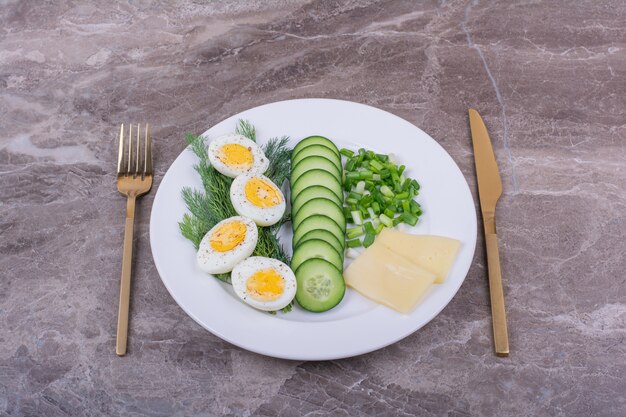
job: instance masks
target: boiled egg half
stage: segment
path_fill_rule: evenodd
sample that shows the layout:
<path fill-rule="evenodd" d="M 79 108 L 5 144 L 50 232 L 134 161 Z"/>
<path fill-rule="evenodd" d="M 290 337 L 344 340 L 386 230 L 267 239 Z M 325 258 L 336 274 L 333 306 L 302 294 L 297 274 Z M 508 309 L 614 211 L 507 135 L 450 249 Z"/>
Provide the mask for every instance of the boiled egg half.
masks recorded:
<path fill-rule="evenodd" d="M 268 226 L 277 223 L 282 217 L 285 211 L 286 205 L 284 196 L 279 187 L 268 178 L 260 174 L 244 174 L 236 177 L 231 185 L 230 192 L 231 201 L 235 210 L 239 215 L 247 217 L 253 220 L 258 226 Z"/>
<path fill-rule="evenodd" d="M 216 224 L 203 238 L 199 246 L 197 257 L 198 266 L 205 272 L 213 274 L 224 273 L 232 271 L 236 264 L 242 261 L 251 255 L 255 248 L 258 240 L 258 232 L 256 224 L 250 219 L 238 216 L 234 216 L 226 219 Z"/>
<path fill-rule="evenodd" d="M 239 134 L 231 134 L 219 137 L 209 143 L 207 151 L 209 160 L 212 166 L 219 172 L 228 177 L 235 177 L 241 174 L 248 173 L 263 173 L 269 168 L 269 161 L 260 147 L 253 141 Z"/>
<path fill-rule="evenodd" d="M 291 303 L 296 293 L 297 285 L 294 273 L 286 264 L 278 260 L 270 258 L 253 256 L 238 264 L 233 270 L 231 276 L 232 285 L 236 295 L 249 305 L 260 310 L 269 311 L 279 310 Z"/>

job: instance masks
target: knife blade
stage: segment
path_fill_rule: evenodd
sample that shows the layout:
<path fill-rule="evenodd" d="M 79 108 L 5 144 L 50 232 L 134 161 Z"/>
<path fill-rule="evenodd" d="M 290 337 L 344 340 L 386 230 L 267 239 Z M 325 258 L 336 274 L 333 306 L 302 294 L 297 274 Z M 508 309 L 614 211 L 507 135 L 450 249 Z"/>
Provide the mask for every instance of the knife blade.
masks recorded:
<path fill-rule="evenodd" d="M 469 109 L 469 119 L 472 138 L 480 204 L 484 227 L 487 256 L 490 295 L 495 354 L 499 356 L 509 356 L 508 334 L 500 265 L 496 227 L 496 205 L 502 193 L 502 184 L 492 145 L 485 124 L 479 113 L 473 109 Z"/>

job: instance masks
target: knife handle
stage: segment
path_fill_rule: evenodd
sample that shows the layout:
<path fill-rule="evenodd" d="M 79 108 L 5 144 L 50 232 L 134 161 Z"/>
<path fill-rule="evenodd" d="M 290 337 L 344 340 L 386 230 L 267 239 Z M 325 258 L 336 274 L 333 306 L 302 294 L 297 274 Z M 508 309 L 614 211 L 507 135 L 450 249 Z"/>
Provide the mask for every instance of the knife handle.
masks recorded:
<path fill-rule="evenodd" d="M 501 273 L 499 256 L 497 235 L 494 233 L 485 233 L 488 267 L 488 271 L 490 294 L 495 351 L 497 356 L 509 356 L 509 351 L 508 334 Z"/>

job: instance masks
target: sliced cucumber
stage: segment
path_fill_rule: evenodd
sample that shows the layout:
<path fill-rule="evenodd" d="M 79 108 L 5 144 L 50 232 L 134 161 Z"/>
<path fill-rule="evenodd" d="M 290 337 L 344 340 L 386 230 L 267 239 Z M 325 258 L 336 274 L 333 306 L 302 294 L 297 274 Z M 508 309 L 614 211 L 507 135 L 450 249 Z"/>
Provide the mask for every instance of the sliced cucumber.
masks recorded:
<path fill-rule="evenodd" d="M 334 201 L 323 198 L 315 198 L 317 199 L 310 200 L 302 205 L 298 212 L 293 216 L 292 220 L 293 228 L 297 230 L 301 222 L 305 219 L 317 214 L 318 215 L 323 215 L 331 218 L 340 226 L 343 232 L 345 232 L 346 224 L 345 216 L 343 211 Z M 300 200 L 299 196 L 296 201 Z"/>
<path fill-rule="evenodd" d="M 301 175 L 295 182 L 291 184 L 291 201 L 295 202 L 300 192 L 311 186 L 317 185 L 321 185 L 331 190 L 343 202 L 343 189 L 340 180 L 330 173 L 320 169 L 313 169 Z"/>
<path fill-rule="evenodd" d="M 343 299 L 345 292 L 345 283 L 341 272 L 331 263 L 323 259 L 318 258 L 314 258 L 306 261 L 299 266 L 295 272 L 297 283 L 296 299 L 299 305 L 308 311 L 317 312 L 323 312 L 329 310 L 337 305 Z"/>
<path fill-rule="evenodd" d="M 332 174 L 337 178 L 341 178 L 341 172 L 334 163 L 324 157 L 318 156 L 310 156 L 303 159 L 296 165 L 292 168 L 291 175 L 291 182 L 293 183 L 297 180 L 299 176 L 308 171 L 314 169 L 321 169 L 327 171 Z"/>
<path fill-rule="evenodd" d="M 338 270 L 343 271 L 343 257 L 339 254 L 342 252 L 337 252 L 331 244 L 319 239 L 312 239 L 301 243 L 298 246 L 294 251 L 291 260 L 291 269 L 295 271 L 301 264 L 310 259 L 319 258 L 326 260 L 334 265 Z"/>
<path fill-rule="evenodd" d="M 321 215 L 313 215 L 303 220 L 299 223 L 298 227 L 294 229 L 293 240 L 293 248 L 297 247 L 302 237 L 307 233 L 313 230 L 318 230 L 320 229 L 329 231 L 331 233 L 340 241 L 344 241 L 344 233 L 342 229 L 334 220 L 329 217 Z"/>
<path fill-rule="evenodd" d="M 308 187 L 301 191 L 298 195 L 298 199 L 293 202 L 291 210 L 292 212 L 292 218 L 297 213 L 302 205 L 310 200 L 317 198 L 325 198 L 330 200 L 334 202 L 341 208 L 342 204 L 342 200 L 332 191 L 324 186 L 319 186 L 317 185 Z"/>
<path fill-rule="evenodd" d="M 295 155 L 292 152 L 292 166 L 294 167 L 298 165 L 298 163 L 308 157 L 313 156 L 323 157 L 334 163 L 338 170 L 341 172 L 342 168 L 340 156 L 333 151 L 329 148 L 323 145 L 311 145 L 303 149 Z"/>
<path fill-rule="evenodd" d="M 341 156 L 336 146 L 333 142 L 326 138 L 321 136 L 311 136 L 301 140 L 294 148 L 292 152 L 292 156 L 296 155 L 303 149 L 309 146 L 316 145 L 322 145 L 327 147 L 339 156 Z"/>
<path fill-rule="evenodd" d="M 310 240 L 316 240 L 318 239 L 328 243 L 340 254 L 344 253 L 344 248 L 345 242 L 340 242 L 332 233 L 327 230 L 318 229 L 307 232 L 300 240 L 298 247 L 306 242 Z"/>

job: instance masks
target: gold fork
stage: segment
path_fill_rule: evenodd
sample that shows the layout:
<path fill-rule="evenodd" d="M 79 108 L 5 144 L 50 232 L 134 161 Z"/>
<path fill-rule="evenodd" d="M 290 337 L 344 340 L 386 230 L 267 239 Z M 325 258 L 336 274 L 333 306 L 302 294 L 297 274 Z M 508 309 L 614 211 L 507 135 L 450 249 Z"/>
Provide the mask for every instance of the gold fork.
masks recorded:
<path fill-rule="evenodd" d="M 129 310 L 134 221 L 136 198 L 150 191 L 153 177 L 151 143 L 149 125 L 145 125 L 144 143 L 141 147 L 140 133 L 141 129 L 140 123 L 136 125 L 136 136 L 133 142 L 133 124 L 129 124 L 127 140 L 124 140 L 124 123 L 120 128 L 120 133 L 117 172 L 117 183 L 118 191 L 127 197 L 127 204 L 121 278 L 117 329 L 116 354 L 121 357 L 126 354 Z"/>

